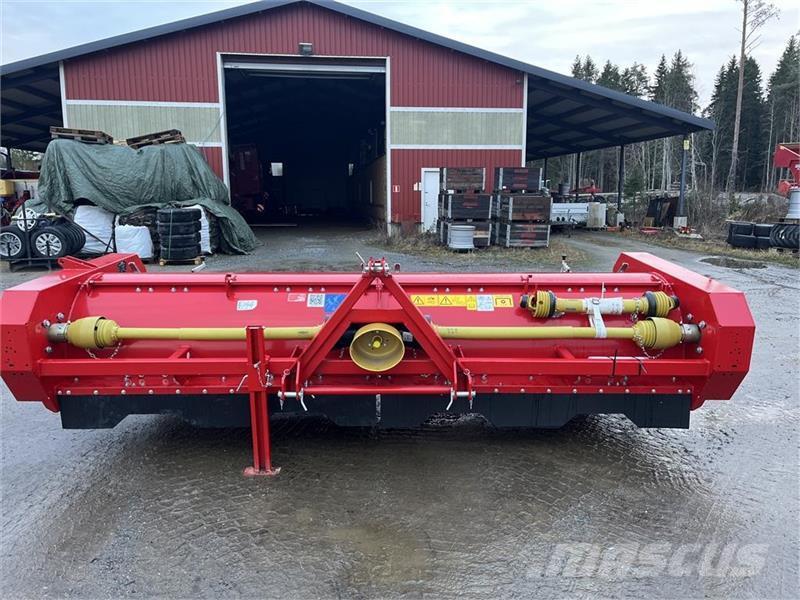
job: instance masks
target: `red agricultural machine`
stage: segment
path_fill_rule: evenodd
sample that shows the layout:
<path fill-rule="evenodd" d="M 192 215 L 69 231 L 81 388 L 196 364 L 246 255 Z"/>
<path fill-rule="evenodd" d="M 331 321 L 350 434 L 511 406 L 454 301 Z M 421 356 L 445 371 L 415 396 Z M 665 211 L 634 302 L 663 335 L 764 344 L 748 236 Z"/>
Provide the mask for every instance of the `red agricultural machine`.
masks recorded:
<path fill-rule="evenodd" d="M 778 194 L 789 198 L 792 188 L 798 189 L 800 185 L 800 143 L 783 143 L 777 145 L 773 155 L 773 163 L 775 168 L 787 169 L 791 178 L 786 180 L 780 180 L 778 184 Z"/>
<path fill-rule="evenodd" d="M 503 274 L 401 273 L 383 260 L 368 260 L 359 273 L 148 273 L 136 255 L 109 255 L 90 261 L 61 258 L 62 270 L 7 290 L 1 298 L 2 377 L 17 400 L 42 402 L 49 410 L 61 413 L 63 428 L 111 428 L 129 414 L 175 414 L 199 426 L 252 426 L 254 459 L 250 474 L 270 474 L 269 417 L 278 413 L 313 412 L 346 426 L 416 427 L 436 412 L 480 413 L 498 427 L 558 427 L 580 414 L 623 413 L 640 427 L 689 427 L 689 413 L 709 399 L 729 399 L 748 371 L 755 327 L 743 293 L 646 253 L 622 253 L 612 273 L 509 273 Z"/>

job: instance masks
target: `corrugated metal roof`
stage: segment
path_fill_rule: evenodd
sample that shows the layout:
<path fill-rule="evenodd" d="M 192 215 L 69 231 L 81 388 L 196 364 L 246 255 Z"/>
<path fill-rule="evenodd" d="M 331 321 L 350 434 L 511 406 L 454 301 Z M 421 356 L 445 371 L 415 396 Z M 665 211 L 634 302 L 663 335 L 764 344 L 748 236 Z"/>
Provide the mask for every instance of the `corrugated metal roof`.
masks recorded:
<path fill-rule="evenodd" d="M 34 136 L 33 132 L 42 127 L 42 116 L 30 116 L 33 121 L 6 101 L 15 90 L 23 89 L 23 80 L 35 78 L 44 71 L 52 73 L 58 62 L 207 25 L 215 24 L 295 4 L 313 5 L 502 66 L 528 75 L 528 159 L 612 146 L 714 128 L 713 122 L 687 113 L 563 75 L 434 34 L 346 5 L 325 0 L 264 0 L 254 3 L 117 36 L 1 66 L 3 106 L 3 120 L 15 119 L 16 129 L 7 129 L 4 136 L 11 141 L 21 142 Z M 53 106 L 47 118 L 52 120 L 60 110 L 60 106 Z M 37 102 L 37 114 L 49 109 Z M 61 99 L 50 94 L 51 104 Z M 51 74 L 47 86 L 53 85 Z M 39 102 L 47 97 L 40 93 Z M 27 139 L 24 131 L 31 132 Z"/>

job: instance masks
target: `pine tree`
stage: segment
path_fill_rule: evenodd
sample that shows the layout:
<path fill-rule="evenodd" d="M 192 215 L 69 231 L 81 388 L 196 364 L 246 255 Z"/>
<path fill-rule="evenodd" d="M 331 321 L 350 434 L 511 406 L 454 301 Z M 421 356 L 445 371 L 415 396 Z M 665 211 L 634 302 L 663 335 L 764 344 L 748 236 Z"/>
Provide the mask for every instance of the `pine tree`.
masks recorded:
<path fill-rule="evenodd" d="M 573 62 L 571 69 L 571 74 L 573 78 L 579 79 L 583 79 L 583 66 L 582 61 L 580 55 L 576 55 L 575 59 Z"/>
<path fill-rule="evenodd" d="M 597 84 L 613 90 L 623 91 L 622 79 L 618 66 L 607 60 L 596 81 Z"/>
<path fill-rule="evenodd" d="M 620 78 L 620 83 L 623 91 L 628 94 L 638 97 L 642 97 L 647 94 L 649 86 L 649 79 L 645 65 L 634 62 L 630 67 L 626 67 L 623 71 Z"/>
<path fill-rule="evenodd" d="M 734 56 L 721 68 L 716 77 L 710 104 L 705 114 L 715 121 L 716 128 L 708 140 L 709 147 L 706 153 L 710 161 L 711 167 L 711 185 L 715 187 L 723 187 L 730 165 L 730 151 L 733 134 L 733 122 L 735 114 L 736 100 L 736 89 L 738 77 L 738 65 Z"/>
<path fill-rule="evenodd" d="M 696 106 L 697 94 L 694 88 L 694 77 L 691 70 L 693 65 L 685 58 L 679 49 L 673 57 L 666 75 L 666 84 L 667 96 L 665 104 L 674 108 L 690 113 L 694 112 Z"/>
<path fill-rule="evenodd" d="M 710 103 L 702 113 L 704 117 L 714 120 L 715 124 L 714 131 L 706 134 L 702 137 L 700 152 L 709 167 L 708 178 L 708 185 L 712 188 L 716 188 L 720 184 L 720 180 L 728 170 L 732 122 L 735 106 L 735 88 L 731 87 L 731 79 L 736 66 L 733 56 L 730 61 L 721 67 L 715 78 Z"/>
<path fill-rule="evenodd" d="M 779 11 L 774 5 L 768 3 L 764 0 L 741 0 L 742 6 L 742 18 L 739 60 L 739 67 L 737 87 L 737 96 L 735 110 L 733 136 L 731 148 L 731 163 L 726 184 L 726 192 L 732 193 L 736 180 L 741 127 L 741 122 L 747 54 L 753 44 L 757 43 L 758 37 L 754 37 L 759 29 L 770 19 L 777 16 Z"/>
<path fill-rule="evenodd" d="M 757 62 L 751 56 L 745 58 L 744 80 L 740 128 L 739 153 L 735 184 L 740 188 L 751 190 L 757 190 L 760 186 L 764 160 L 764 152 L 767 141 L 764 136 L 763 129 L 765 118 L 765 106 L 760 68 Z"/>
<path fill-rule="evenodd" d="M 772 164 L 772 154 L 776 145 L 782 142 L 795 141 L 800 135 L 800 43 L 796 37 L 791 36 L 775 70 L 768 80 L 766 105 L 764 109 L 765 117 L 764 131 L 767 138 L 764 161 L 764 188 L 769 191 L 775 187 L 777 174 Z"/>
<path fill-rule="evenodd" d="M 650 89 L 650 99 L 661 104 L 668 104 L 669 102 L 667 86 L 668 86 L 668 78 L 669 70 L 665 56 L 662 54 L 660 61 L 654 73 L 654 82 Z"/>
<path fill-rule="evenodd" d="M 582 67 L 583 73 L 582 79 L 591 83 L 593 83 L 597 80 L 598 74 L 598 70 L 596 65 L 591 57 L 587 53 Z"/>
<path fill-rule="evenodd" d="M 739 148 L 737 164 L 731 186 L 743 189 L 759 189 L 764 167 L 766 139 L 763 130 L 765 120 L 765 106 L 759 65 L 752 57 L 746 57 L 743 81 L 739 135 Z M 727 185 L 730 174 L 732 156 L 731 151 L 734 133 L 739 75 L 739 64 L 733 56 L 717 75 L 707 115 L 715 120 L 716 130 L 708 139 L 705 152 L 712 164 L 712 184 L 721 188 Z"/>

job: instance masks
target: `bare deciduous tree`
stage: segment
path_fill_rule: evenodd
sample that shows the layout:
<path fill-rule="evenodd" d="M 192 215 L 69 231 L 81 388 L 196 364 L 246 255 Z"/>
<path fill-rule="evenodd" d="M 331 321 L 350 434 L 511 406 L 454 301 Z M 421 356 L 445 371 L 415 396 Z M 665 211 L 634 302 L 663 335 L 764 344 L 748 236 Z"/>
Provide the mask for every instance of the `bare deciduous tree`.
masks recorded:
<path fill-rule="evenodd" d="M 737 167 L 742 102 L 743 94 L 745 59 L 748 52 L 757 45 L 759 41 L 758 30 L 770 19 L 777 16 L 779 12 L 774 5 L 763 0 L 742 0 L 742 23 L 737 94 L 730 168 L 727 180 L 726 189 L 727 194 L 733 192 Z"/>

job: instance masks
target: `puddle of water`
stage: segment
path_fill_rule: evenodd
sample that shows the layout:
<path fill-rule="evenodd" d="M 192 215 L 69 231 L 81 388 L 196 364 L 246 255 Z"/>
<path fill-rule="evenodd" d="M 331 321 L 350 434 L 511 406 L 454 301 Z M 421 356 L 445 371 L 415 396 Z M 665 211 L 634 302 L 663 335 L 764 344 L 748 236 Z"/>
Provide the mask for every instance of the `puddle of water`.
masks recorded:
<path fill-rule="evenodd" d="M 716 266 L 735 269 L 766 268 L 767 264 L 759 262 L 735 258 L 714 256 L 701 259 L 700 262 L 706 263 Z"/>

